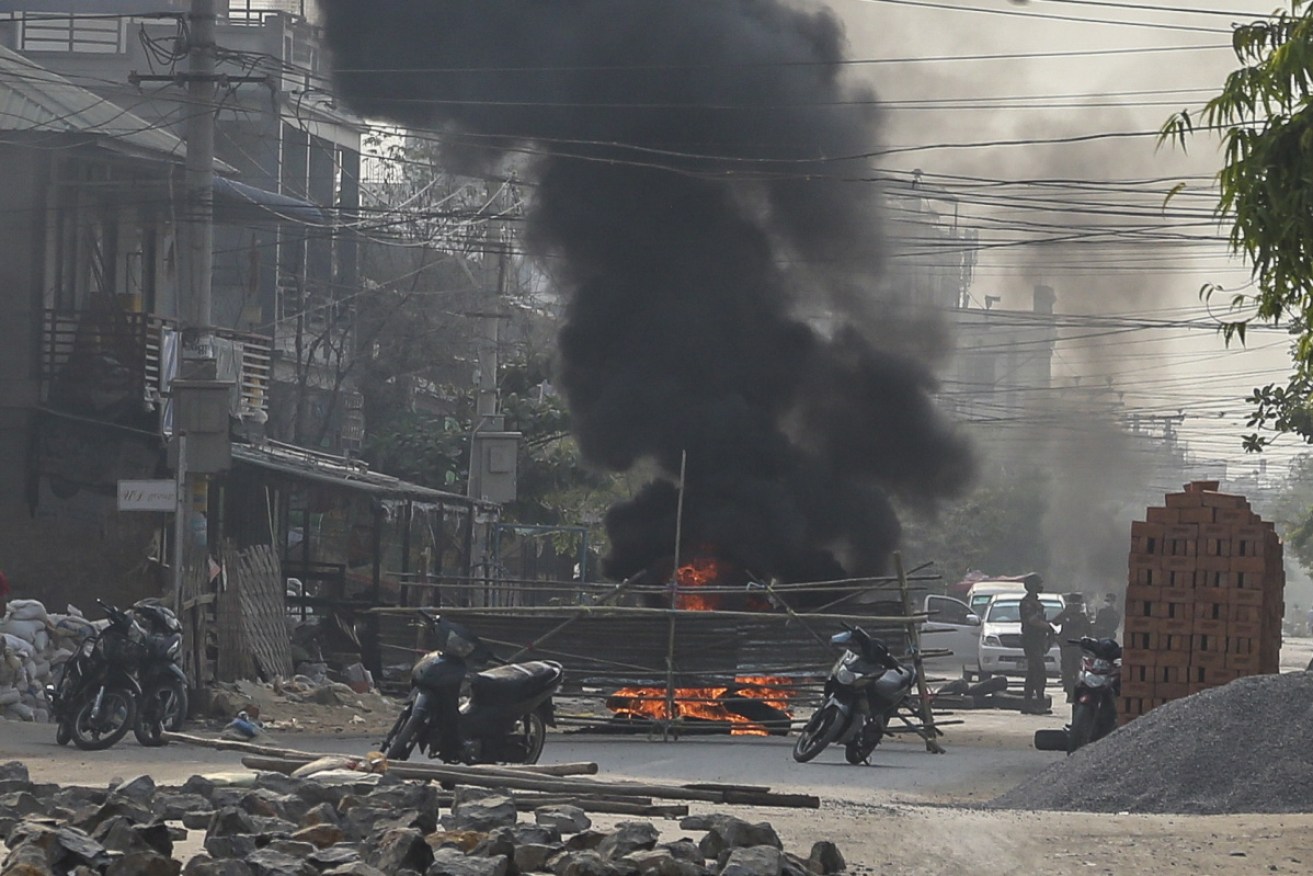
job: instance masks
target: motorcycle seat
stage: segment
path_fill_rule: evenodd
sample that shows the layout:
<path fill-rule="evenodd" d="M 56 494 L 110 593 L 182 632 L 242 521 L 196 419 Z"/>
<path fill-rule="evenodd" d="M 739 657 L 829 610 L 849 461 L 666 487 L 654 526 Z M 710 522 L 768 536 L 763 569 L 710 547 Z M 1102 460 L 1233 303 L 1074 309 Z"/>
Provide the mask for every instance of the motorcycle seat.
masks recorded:
<path fill-rule="evenodd" d="M 532 696 L 550 688 L 559 682 L 563 671 L 561 665 L 550 661 L 532 661 L 525 663 L 512 664 L 482 671 L 474 674 L 471 679 L 471 693 L 476 698 L 487 696 L 516 699 Z"/>

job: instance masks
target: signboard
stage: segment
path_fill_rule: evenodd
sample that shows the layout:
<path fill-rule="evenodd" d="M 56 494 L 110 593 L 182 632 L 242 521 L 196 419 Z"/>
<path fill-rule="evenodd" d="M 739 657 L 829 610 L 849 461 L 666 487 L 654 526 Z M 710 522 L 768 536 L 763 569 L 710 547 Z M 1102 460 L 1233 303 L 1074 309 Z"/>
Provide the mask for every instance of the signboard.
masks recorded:
<path fill-rule="evenodd" d="M 117 508 L 122 511 L 175 512 L 177 504 L 177 485 L 173 479 L 154 479 L 150 480 L 118 480 Z"/>

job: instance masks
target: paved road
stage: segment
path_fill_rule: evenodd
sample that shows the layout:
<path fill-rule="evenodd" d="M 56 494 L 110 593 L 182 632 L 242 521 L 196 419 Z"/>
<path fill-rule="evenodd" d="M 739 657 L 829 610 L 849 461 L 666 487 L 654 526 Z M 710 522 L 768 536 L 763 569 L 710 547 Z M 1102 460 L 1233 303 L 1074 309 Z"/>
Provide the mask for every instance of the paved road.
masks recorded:
<path fill-rule="evenodd" d="M 817 794 L 823 798 L 870 802 L 923 801 L 973 801 L 990 798 L 1053 762 L 1054 757 L 1023 746 L 1024 726 L 1009 744 L 954 744 L 950 735 L 947 755 L 929 755 L 918 741 L 894 741 L 880 747 L 868 768 L 846 765 L 841 749 L 828 750 L 810 764 L 796 764 L 791 757 L 792 738 L 688 738 L 666 743 L 644 739 L 552 734 L 544 754 L 544 762 L 595 760 L 604 776 L 691 782 L 733 782 L 771 785 L 775 790 Z M 193 774 L 242 770 L 239 754 L 177 744 L 160 749 L 143 749 L 130 738 L 106 752 L 84 752 L 72 747 L 58 747 L 53 740 L 53 727 L 6 723 L 0 725 L 0 760 L 24 760 L 36 780 L 70 784 L 104 785 L 111 780 L 148 772 L 161 784 L 180 783 Z M 313 751 L 357 753 L 369 750 L 377 740 L 362 737 L 290 735 L 269 738 L 270 744 Z"/>

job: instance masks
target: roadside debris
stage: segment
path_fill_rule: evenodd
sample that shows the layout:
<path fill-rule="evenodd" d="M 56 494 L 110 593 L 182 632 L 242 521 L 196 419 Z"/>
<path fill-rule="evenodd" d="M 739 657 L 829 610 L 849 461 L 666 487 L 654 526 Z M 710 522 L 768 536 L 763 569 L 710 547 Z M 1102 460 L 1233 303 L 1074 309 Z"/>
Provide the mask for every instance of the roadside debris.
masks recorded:
<path fill-rule="evenodd" d="M 1313 724 L 1313 673 L 1293 673 L 1247 677 L 1164 704 L 1042 772 L 988 804 L 997 808 L 1106 812 L 1206 814 L 1313 812 L 1313 753 L 1302 730 Z"/>
<path fill-rule="evenodd" d="M 437 876 L 502 876 L 509 873 L 602 874 L 701 876 L 829 876 L 846 868 L 836 845 L 820 841 L 802 855 L 788 852 L 769 822 L 750 823 L 726 813 L 687 816 L 678 823 L 681 830 L 700 834 L 662 843 L 659 827 L 646 821 L 623 821 L 608 829 L 597 829 L 585 814 L 565 805 L 539 806 L 522 822 L 516 791 L 458 785 L 449 793 L 432 784 L 404 780 L 389 774 L 325 773 L 311 779 L 259 772 L 243 782 L 194 776 L 178 789 L 157 788 L 145 775 L 101 790 L 33 784 L 21 764 L 0 765 L 0 781 L 8 791 L 0 797 L 0 836 L 10 848 L 0 872 L 39 875 L 76 872 L 81 876 L 178 874 L 184 863 L 174 857 L 175 845 L 191 831 L 204 831 L 204 851 L 185 863 L 188 875 L 325 873 L 331 876 L 369 876 L 407 872 Z"/>

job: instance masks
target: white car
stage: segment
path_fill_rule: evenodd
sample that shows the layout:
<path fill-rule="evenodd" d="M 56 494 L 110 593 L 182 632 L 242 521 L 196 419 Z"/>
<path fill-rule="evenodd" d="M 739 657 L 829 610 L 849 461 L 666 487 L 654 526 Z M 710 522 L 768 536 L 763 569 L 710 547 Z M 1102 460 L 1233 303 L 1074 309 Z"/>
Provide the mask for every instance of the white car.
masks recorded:
<path fill-rule="evenodd" d="M 921 626 L 921 648 L 926 651 L 948 649 L 952 654 L 925 658 L 923 665 L 929 674 L 953 679 L 963 677 L 964 669 L 977 664 L 981 621 L 963 601 L 950 596 L 932 594 L 925 597 L 924 608 L 929 617 Z"/>
<path fill-rule="evenodd" d="M 1021 644 L 1020 598 L 1012 595 L 995 595 L 986 606 L 980 629 L 977 669 L 983 674 L 1003 674 L 1024 675 L 1026 671 L 1026 658 Z M 1065 607 L 1062 598 L 1055 595 L 1041 595 L 1040 600 L 1048 619 L 1052 621 Z M 1046 673 L 1053 676 L 1060 675 L 1060 650 L 1056 640 L 1045 657 Z"/>

